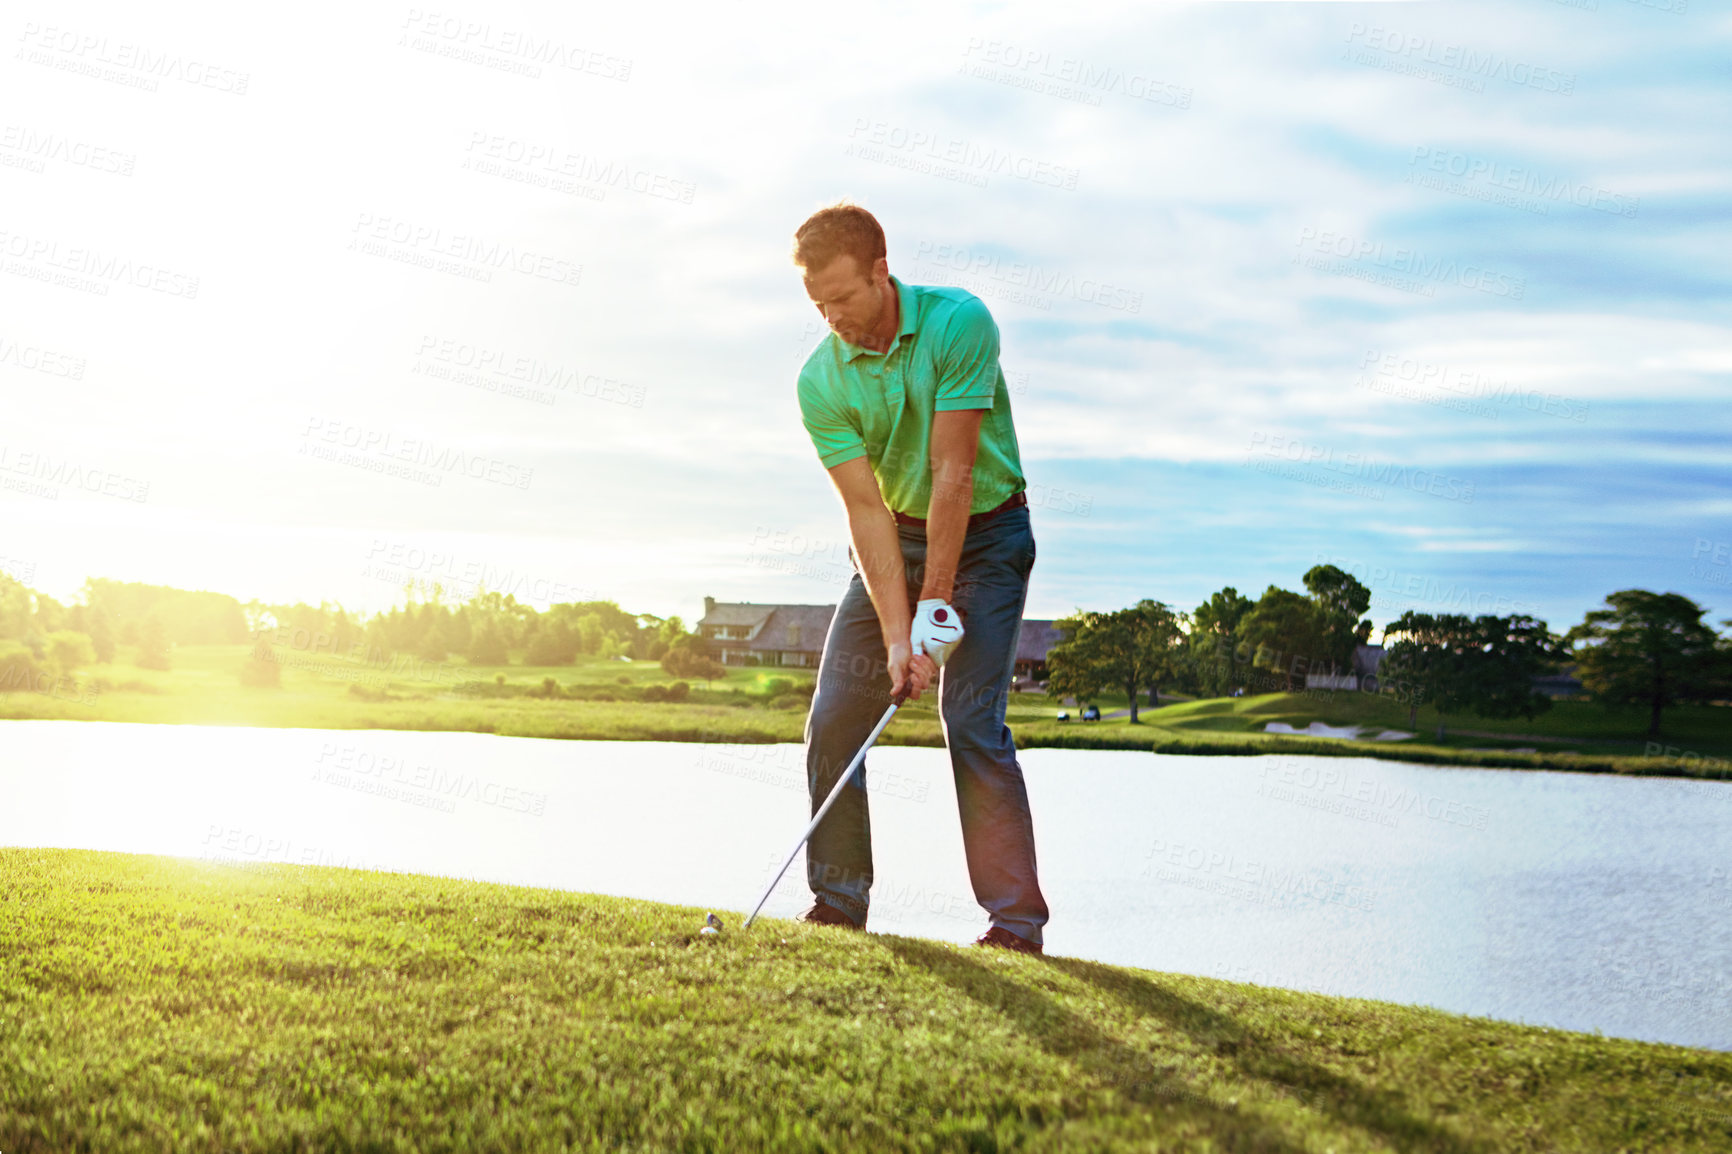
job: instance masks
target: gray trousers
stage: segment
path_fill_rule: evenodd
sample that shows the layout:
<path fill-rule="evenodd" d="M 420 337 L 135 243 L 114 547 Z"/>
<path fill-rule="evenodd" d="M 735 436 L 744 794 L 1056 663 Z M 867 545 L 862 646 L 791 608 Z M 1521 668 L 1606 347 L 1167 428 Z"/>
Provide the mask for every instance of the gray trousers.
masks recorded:
<path fill-rule="evenodd" d="M 975 896 L 994 924 L 1039 944 L 1049 913 L 1038 884 L 1032 822 L 1022 772 L 1004 715 L 1035 548 L 1027 507 L 1005 510 L 969 532 L 962 548 L 951 604 L 963 615 L 964 638 L 947 659 L 938 682 L 940 718 L 952 766 L 967 863 Z M 815 695 L 805 728 L 811 809 L 814 815 L 889 704 L 891 685 L 880 625 L 857 562 L 827 634 Z M 873 874 L 864 763 L 807 844 L 808 881 L 816 900 L 839 909 L 858 923 L 866 921 Z M 923 580 L 926 543 L 924 528 L 897 524 L 912 606 Z"/>

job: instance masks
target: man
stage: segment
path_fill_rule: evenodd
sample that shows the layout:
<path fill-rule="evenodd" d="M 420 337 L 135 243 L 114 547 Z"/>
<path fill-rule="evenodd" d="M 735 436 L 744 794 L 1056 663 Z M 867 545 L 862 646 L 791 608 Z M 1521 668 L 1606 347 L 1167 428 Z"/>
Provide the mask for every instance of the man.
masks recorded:
<path fill-rule="evenodd" d="M 793 257 L 809 296 L 831 329 L 800 371 L 797 390 L 803 421 L 846 509 L 855 571 L 831 624 L 805 733 L 812 812 L 816 812 L 897 691 L 916 699 L 938 678 L 939 713 L 951 760 L 971 881 L 992 925 L 976 943 L 1040 954 L 1048 910 L 1038 885 L 1032 824 L 1022 773 L 1004 715 L 1029 576 L 1036 554 L 995 323 L 981 300 L 961 289 L 906 285 L 889 274 L 883 229 L 867 210 L 844 202 L 815 213 L 796 231 Z M 873 877 L 864 764 L 807 844 L 808 881 L 816 900 L 801 920 L 864 929 Z M 961 614 L 961 639 L 945 633 Z"/>

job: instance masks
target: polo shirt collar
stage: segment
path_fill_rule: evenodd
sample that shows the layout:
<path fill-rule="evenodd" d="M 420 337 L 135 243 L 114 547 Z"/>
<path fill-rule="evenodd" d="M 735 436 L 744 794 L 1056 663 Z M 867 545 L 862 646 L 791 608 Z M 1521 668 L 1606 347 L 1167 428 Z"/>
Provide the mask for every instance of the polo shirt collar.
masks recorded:
<path fill-rule="evenodd" d="M 897 290 L 900 310 L 900 326 L 895 340 L 884 353 L 875 355 L 887 356 L 897 348 L 901 338 L 915 334 L 917 330 L 917 307 L 914 291 L 892 274 L 889 279 Z M 860 356 L 870 351 L 861 346 L 854 345 L 837 337 L 844 350 L 844 360 L 851 363 Z"/>

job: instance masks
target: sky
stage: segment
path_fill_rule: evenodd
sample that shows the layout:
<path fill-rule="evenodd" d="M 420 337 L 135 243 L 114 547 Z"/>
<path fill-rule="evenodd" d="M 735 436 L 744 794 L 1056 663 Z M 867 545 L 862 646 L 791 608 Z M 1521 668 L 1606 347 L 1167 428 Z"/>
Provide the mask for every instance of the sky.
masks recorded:
<path fill-rule="evenodd" d="M 0 90 L 0 570 L 69 602 L 89 576 L 218 590 L 243 600 L 331 602 L 368 614 L 439 582 L 448 601 L 491 587 L 537 606 L 590 598 L 693 623 L 704 600 L 835 603 L 851 573 L 841 506 L 799 419 L 795 375 L 826 331 L 789 259 L 792 232 L 811 211 L 845 198 L 868 207 L 886 228 L 893 276 L 974 291 L 996 318 L 1038 551 L 1025 612 L 1034 619 L 1157 599 L 1188 610 L 1226 584 L 1252 596 L 1332 562 L 1370 586 L 1379 629 L 1404 611 L 1532 614 L 1563 630 L 1618 588 L 1677 591 L 1732 617 L 1732 342 L 1727 329 L 1732 243 L 1732 8 L 1690 0 L 1469 3 L 809 5 L 718 0 L 707 4 L 320 4 L 248 11 L 191 5 L 39 4 L 13 10 Z"/>

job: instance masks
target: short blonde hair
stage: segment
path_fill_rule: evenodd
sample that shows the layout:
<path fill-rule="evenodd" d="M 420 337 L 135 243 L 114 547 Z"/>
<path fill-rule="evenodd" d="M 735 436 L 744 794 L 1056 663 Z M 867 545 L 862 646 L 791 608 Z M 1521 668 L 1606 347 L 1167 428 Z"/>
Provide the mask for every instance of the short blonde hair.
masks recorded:
<path fill-rule="evenodd" d="M 822 209 L 810 216 L 794 233 L 793 263 L 804 272 L 818 272 L 838 256 L 849 255 L 854 257 L 862 275 L 869 276 L 876 260 L 888 256 L 884 232 L 876 218 L 863 207 L 844 201 Z"/>

